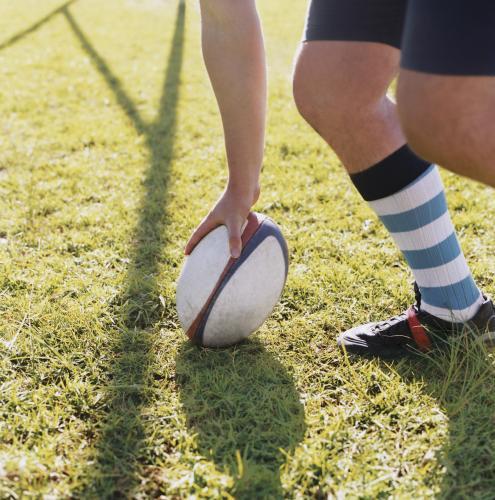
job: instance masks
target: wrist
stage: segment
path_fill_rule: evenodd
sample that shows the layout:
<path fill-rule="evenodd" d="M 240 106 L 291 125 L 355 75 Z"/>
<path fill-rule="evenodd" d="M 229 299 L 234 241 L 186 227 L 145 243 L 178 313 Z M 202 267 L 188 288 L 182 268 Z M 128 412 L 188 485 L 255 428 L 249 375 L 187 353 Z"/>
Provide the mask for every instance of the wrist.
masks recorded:
<path fill-rule="evenodd" d="M 260 191 L 260 185 L 258 180 L 249 182 L 248 181 L 240 182 L 233 181 L 232 179 L 229 179 L 227 186 L 226 191 L 231 194 L 236 198 L 244 201 L 251 206 L 255 204 L 259 197 Z"/>

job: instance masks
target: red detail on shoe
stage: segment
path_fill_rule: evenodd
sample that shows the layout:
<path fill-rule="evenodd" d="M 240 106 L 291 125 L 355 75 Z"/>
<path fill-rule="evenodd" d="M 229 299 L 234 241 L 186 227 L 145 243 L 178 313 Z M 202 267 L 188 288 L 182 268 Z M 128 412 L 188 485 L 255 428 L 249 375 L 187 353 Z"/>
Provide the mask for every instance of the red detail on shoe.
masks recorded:
<path fill-rule="evenodd" d="M 194 342 L 198 328 L 203 318 L 215 296 L 225 277 L 237 260 L 232 257 L 231 256 L 204 305 L 193 322 L 192 323 L 186 333 L 190 340 Z M 242 234 L 241 239 L 243 248 L 254 235 L 261 226 L 266 217 L 264 215 L 254 212 L 250 212 L 247 218 L 247 224 Z"/>
<path fill-rule="evenodd" d="M 412 305 L 407 311 L 407 319 L 408 323 L 412 336 L 420 351 L 424 352 L 428 352 L 431 348 L 431 341 L 426 331 L 418 319 L 415 308 Z"/>

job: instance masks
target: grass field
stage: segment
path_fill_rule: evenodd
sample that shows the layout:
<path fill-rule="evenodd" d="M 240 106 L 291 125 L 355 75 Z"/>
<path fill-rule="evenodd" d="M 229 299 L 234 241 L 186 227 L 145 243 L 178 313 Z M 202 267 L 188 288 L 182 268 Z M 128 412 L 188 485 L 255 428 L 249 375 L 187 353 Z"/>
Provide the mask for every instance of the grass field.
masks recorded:
<path fill-rule="evenodd" d="M 194 0 L 180 6 L 176 0 L 80 0 L 63 4 L 58 0 L 0 0 L 0 498 L 326 498 L 493 498 L 495 494 L 495 372 L 492 360 L 462 338 L 446 354 L 395 363 L 347 359 L 336 348 L 336 334 L 352 325 L 397 313 L 412 301 L 411 275 L 383 228 L 352 187 L 336 158 L 298 116 L 291 99 L 290 65 L 303 25 L 305 1 L 260 0 L 270 69 L 270 111 L 262 196 L 256 208 L 281 224 L 290 246 L 291 266 L 285 294 L 272 317 L 250 341 L 235 348 L 213 351 L 190 346 L 179 328 L 174 305 L 174 291 L 187 237 L 222 189 L 226 174 L 220 120 L 200 56 L 198 7 Z M 452 215 L 466 254 L 481 288 L 495 294 L 494 191 L 444 174 Z"/>

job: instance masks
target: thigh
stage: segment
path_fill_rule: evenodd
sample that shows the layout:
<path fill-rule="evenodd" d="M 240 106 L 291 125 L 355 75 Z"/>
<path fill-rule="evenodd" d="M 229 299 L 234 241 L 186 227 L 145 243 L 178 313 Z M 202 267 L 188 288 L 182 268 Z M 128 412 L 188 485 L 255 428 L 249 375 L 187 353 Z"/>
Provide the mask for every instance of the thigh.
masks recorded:
<path fill-rule="evenodd" d="M 303 40 L 306 41 L 325 40 L 371 42 L 386 44 L 399 49 L 401 45 L 402 32 L 407 6 L 407 0 L 311 0 Z"/>
<path fill-rule="evenodd" d="M 401 65 L 404 69 L 439 75 L 476 76 L 495 76 L 495 1 L 488 0 L 409 0 L 406 14 L 402 44 L 402 56 Z"/>

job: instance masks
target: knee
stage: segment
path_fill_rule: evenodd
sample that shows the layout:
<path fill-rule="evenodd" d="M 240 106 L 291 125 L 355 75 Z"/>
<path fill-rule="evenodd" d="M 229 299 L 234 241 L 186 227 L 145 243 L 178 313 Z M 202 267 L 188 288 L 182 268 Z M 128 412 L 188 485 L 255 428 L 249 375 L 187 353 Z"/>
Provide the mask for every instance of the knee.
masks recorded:
<path fill-rule="evenodd" d="M 387 66 L 386 60 L 382 71 L 377 71 L 377 67 L 372 57 L 361 60 L 353 54 L 347 54 L 348 47 L 341 47 L 339 42 L 331 42 L 330 46 L 311 43 L 303 45 L 296 61 L 293 77 L 293 96 L 298 111 L 307 122 L 316 129 L 349 128 L 356 126 L 368 115 L 371 109 L 383 100 L 394 71 L 393 63 Z"/>
<path fill-rule="evenodd" d="M 321 82 L 315 78 L 315 70 L 312 59 L 307 55 L 307 51 L 303 48 L 296 61 L 293 74 L 292 87 L 294 100 L 296 107 L 300 114 L 309 124 L 313 125 L 317 123 L 321 114 L 323 101 L 325 104 L 325 108 L 329 111 L 328 107 L 333 107 L 331 104 L 332 99 L 336 105 L 337 101 L 335 93 L 330 88 L 324 93 L 321 92 Z"/>
<path fill-rule="evenodd" d="M 342 68 L 326 67 L 324 72 L 319 68 L 311 52 L 303 49 L 295 65 L 293 76 L 293 95 L 296 106 L 300 114 L 309 124 L 318 129 L 321 121 L 325 120 L 327 127 L 333 124 L 340 124 L 344 118 L 351 119 L 354 113 L 347 104 L 351 97 L 350 92 L 341 84 L 342 76 Z"/>
<path fill-rule="evenodd" d="M 307 69 L 301 63 L 301 58 L 299 58 L 294 69 L 292 84 L 293 97 L 297 109 L 302 117 L 309 123 L 315 122 L 319 113 L 317 102 L 318 97 L 310 94 L 309 89 L 313 86 L 313 82 L 310 81 L 310 76 Z"/>

